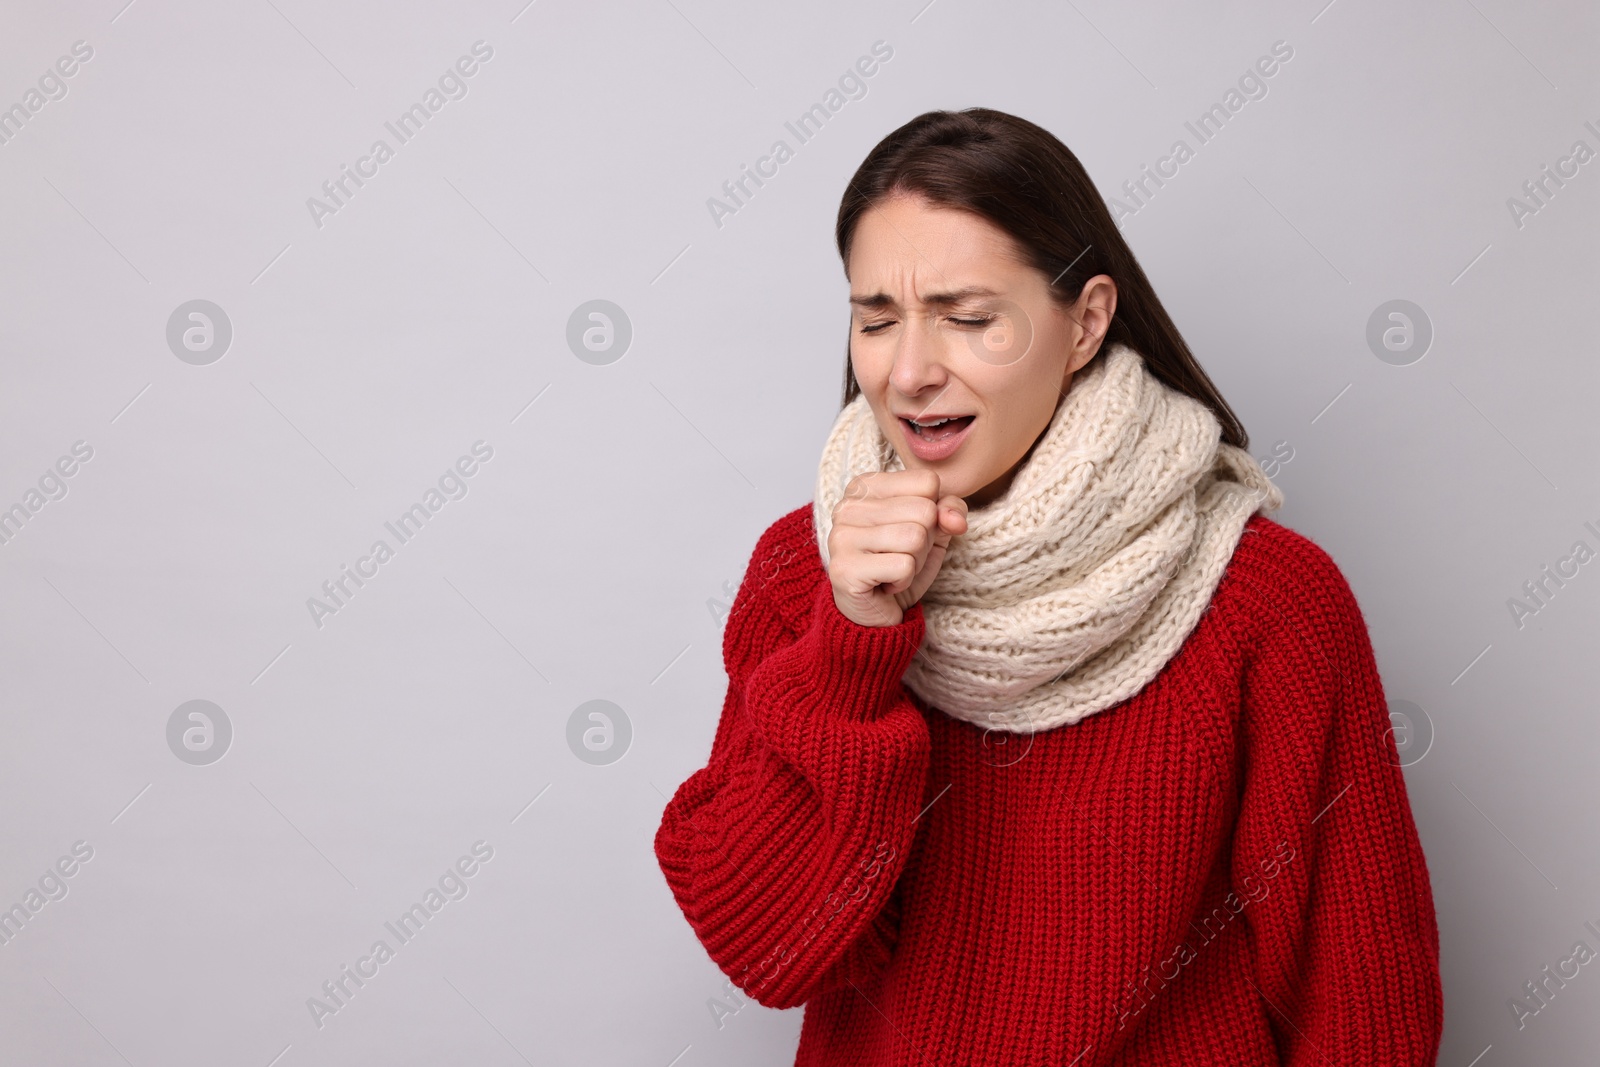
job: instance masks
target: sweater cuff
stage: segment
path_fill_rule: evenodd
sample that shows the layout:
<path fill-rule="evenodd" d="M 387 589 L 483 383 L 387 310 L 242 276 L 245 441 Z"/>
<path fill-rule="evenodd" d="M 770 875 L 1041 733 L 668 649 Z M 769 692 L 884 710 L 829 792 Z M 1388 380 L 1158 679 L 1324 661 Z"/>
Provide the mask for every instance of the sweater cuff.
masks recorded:
<path fill-rule="evenodd" d="M 899 624 L 865 627 L 841 613 L 834 600 L 830 581 L 818 584 L 812 619 L 812 636 L 816 642 L 816 683 L 822 692 L 836 696 L 828 703 L 847 719 L 862 721 L 880 718 L 890 710 L 905 672 L 920 647 L 926 629 L 921 601 L 905 611 Z"/>

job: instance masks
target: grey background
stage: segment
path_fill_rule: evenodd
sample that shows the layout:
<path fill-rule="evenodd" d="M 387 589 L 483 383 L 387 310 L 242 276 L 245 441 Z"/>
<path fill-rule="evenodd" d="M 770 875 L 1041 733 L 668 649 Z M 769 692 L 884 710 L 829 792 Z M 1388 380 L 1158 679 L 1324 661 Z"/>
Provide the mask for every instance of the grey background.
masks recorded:
<path fill-rule="evenodd" d="M 79 39 L 94 55 L 1 149 L 0 507 L 10 508 L 80 439 L 94 454 L 0 551 L 4 742 L 0 744 L 0 907 L 18 901 L 80 839 L 95 853 L 0 952 L 0 1062 L 7 1064 L 729 1064 L 790 1062 L 802 1015 L 749 1004 L 718 1024 L 708 1005 L 724 985 L 672 901 L 650 849 L 665 797 L 706 758 L 724 688 L 718 615 L 766 524 L 810 499 L 814 462 L 837 407 L 847 310 L 831 227 L 845 180 L 880 137 L 925 109 L 984 104 L 1042 123 L 1075 150 L 1107 197 L 1158 157 L 1278 39 L 1294 56 L 1124 227 L 1173 316 L 1250 431 L 1288 500 L 1278 517 L 1331 552 L 1364 607 L 1389 697 L 1422 708 L 1435 740 L 1405 771 L 1431 872 L 1443 944 L 1447 1064 L 1586 1063 L 1599 1038 L 1600 975 L 1589 965 L 1519 1031 L 1507 1002 L 1600 922 L 1595 649 L 1600 563 L 1590 563 L 1519 629 L 1506 602 L 1581 539 L 1598 548 L 1595 327 L 1597 160 L 1518 227 L 1506 201 L 1600 125 L 1593 5 L 1468 0 L 1270 4 L 739 4 L 709 0 L 428 4 L 115 1 L 4 6 L 0 106 L 10 107 Z M 494 57 L 320 229 L 305 204 L 479 39 Z M 494 857 L 319 1030 L 305 1004 L 480 839 Z M 494 457 L 320 629 L 305 604 L 481 439 Z M 1368 316 L 1394 298 L 1416 302 L 1435 330 L 1424 358 L 1396 367 L 1367 347 Z M 168 316 L 194 298 L 225 309 L 234 337 L 222 359 L 196 367 L 167 348 Z M 214 701 L 234 730 L 224 758 L 194 766 L 167 747 L 167 719 L 187 700 Z M 568 317 L 588 300 L 612 300 L 632 324 L 628 351 L 599 366 L 567 346 Z M 622 758 L 597 765 L 568 747 L 569 718 L 592 699 L 621 707 L 633 732 Z M 894 54 L 806 145 L 784 130 L 880 39 Z M 720 228 L 705 202 L 782 137 L 796 155 Z"/>

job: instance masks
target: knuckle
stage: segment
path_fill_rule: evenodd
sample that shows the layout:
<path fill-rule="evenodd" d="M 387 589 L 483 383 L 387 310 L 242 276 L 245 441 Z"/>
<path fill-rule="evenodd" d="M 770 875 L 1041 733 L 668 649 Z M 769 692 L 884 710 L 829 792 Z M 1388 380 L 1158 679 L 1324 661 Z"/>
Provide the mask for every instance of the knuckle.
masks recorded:
<path fill-rule="evenodd" d="M 831 529 L 828 538 L 828 547 L 830 559 L 830 570 L 842 556 L 845 545 L 845 528 L 836 523 Z"/>

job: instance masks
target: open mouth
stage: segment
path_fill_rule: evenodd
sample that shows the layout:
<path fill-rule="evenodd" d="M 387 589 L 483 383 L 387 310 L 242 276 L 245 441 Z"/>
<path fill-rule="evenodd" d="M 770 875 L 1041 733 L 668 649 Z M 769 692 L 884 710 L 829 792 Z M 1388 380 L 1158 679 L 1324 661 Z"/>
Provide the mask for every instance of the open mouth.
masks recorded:
<path fill-rule="evenodd" d="M 920 459 L 931 462 L 946 459 L 956 451 L 968 435 L 975 420 L 973 414 L 943 419 L 938 419 L 922 422 L 900 417 L 907 448 Z"/>
<path fill-rule="evenodd" d="M 936 442 L 961 433 L 974 421 L 975 416 L 969 415 L 939 420 L 929 426 L 903 417 L 900 421 L 907 427 L 908 431 L 925 441 Z"/>

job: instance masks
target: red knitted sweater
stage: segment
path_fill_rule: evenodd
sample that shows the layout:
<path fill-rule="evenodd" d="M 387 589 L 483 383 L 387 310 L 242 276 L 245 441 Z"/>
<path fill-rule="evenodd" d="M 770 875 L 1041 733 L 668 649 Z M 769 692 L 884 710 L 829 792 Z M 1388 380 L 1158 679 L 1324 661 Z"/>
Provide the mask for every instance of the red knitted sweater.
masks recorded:
<path fill-rule="evenodd" d="M 1252 516 L 1207 610 L 1170 663 L 1135 696 L 1080 721 L 1028 736 L 985 730 L 930 708 L 900 682 L 925 633 L 920 603 L 897 626 L 861 627 L 837 611 L 805 505 L 777 520 L 759 540 L 724 627 L 723 652 L 729 683 L 708 763 L 675 790 L 653 842 L 671 892 L 710 956 L 745 994 L 770 1007 L 805 1006 L 796 1065 L 1018 1067 L 1122 1065 L 1365 1067 L 1434 1064 L 1443 1020 L 1437 930 L 1429 883 L 1367 630 L 1349 585 L 1328 555 L 1307 538 L 1263 516 Z"/>

